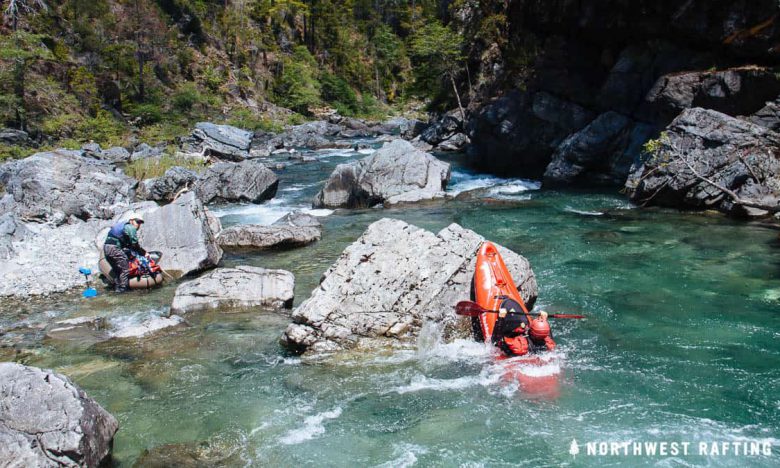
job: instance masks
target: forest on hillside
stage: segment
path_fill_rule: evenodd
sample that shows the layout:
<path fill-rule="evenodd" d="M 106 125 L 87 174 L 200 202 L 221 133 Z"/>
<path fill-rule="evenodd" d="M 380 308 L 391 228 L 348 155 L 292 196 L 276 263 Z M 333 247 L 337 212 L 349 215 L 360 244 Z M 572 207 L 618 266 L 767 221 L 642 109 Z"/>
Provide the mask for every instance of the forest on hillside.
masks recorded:
<path fill-rule="evenodd" d="M 4 0 L 0 47 L 0 126 L 25 130 L 38 145 L 72 146 L 87 141 L 121 146 L 144 140 L 154 144 L 187 132 L 192 122 L 203 119 L 228 122 L 244 128 L 273 130 L 286 123 L 293 123 L 324 109 L 336 110 L 340 115 L 378 118 L 413 107 L 419 110 L 448 110 L 466 102 L 472 84 L 465 58 L 469 49 L 499 41 L 507 22 L 497 2 L 458 0 L 85 0 Z M 28 155 L 28 149 L 3 145 L 0 157 Z M 475 22 L 473 12 L 481 15 Z"/>

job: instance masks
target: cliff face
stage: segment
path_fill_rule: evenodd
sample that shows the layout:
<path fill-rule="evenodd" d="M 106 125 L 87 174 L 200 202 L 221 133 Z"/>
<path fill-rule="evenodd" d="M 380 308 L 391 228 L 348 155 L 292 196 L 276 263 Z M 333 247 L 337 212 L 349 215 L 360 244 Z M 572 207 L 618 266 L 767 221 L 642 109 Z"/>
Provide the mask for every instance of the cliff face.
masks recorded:
<path fill-rule="evenodd" d="M 468 129 L 473 144 L 470 150 L 478 167 L 494 172 L 544 178 L 546 184 L 624 184 L 630 171 L 637 169 L 647 157 L 642 146 L 658 134 L 685 109 L 695 107 L 711 109 L 733 117 L 743 116 L 768 127 L 778 124 L 776 115 L 765 107 L 780 94 L 780 78 L 773 67 L 780 63 L 780 8 L 774 0 L 715 2 L 703 0 L 514 0 L 507 3 L 505 38 L 500 47 L 486 46 L 472 52 L 470 69 L 480 69 L 479 85 L 473 97 Z"/>

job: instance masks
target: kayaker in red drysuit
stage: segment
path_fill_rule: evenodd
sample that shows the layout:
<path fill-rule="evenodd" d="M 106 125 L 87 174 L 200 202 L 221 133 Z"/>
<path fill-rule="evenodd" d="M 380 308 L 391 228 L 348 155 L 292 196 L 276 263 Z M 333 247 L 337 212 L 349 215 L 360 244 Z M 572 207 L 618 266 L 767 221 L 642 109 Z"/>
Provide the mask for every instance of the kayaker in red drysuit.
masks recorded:
<path fill-rule="evenodd" d="M 528 322 L 528 318 L 521 312 L 511 311 L 501 308 L 495 323 L 491 339 L 492 343 L 498 347 L 506 354 L 510 356 L 521 356 L 527 354 L 537 346 L 543 346 L 548 350 L 553 350 L 556 345 L 551 336 L 547 313 L 543 311 L 539 317 Z"/>

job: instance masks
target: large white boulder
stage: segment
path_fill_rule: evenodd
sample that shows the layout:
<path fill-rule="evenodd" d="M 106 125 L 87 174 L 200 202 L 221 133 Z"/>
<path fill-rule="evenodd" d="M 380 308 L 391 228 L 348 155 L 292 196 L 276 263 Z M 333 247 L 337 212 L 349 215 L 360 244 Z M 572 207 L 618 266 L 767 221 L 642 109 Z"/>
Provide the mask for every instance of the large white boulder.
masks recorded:
<path fill-rule="evenodd" d="M 293 320 L 281 338 L 282 343 L 295 351 L 313 353 L 334 351 L 359 346 L 369 347 L 389 341 L 414 339 L 425 322 L 441 323 L 447 337 L 466 335 L 470 321 L 455 315 L 453 307 L 460 300 L 469 300 L 477 250 L 485 238 L 454 223 L 436 234 L 398 220 L 385 218 L 371 224 L 360 238 L 344 250 L 338 260 L 325 272 L 319 285 L 307 300 L 293 311 Z M 524 299 L 532 303 L 538 294 L 536 280 L 527 259 L 507 249 L 498 247 Z"/>

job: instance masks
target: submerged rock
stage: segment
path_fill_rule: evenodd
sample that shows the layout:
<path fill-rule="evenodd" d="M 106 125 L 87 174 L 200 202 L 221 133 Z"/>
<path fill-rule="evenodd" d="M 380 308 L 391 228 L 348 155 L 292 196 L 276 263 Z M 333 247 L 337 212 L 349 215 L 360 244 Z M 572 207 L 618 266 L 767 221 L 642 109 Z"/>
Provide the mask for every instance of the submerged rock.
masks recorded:
<path fill-rule="evenodd" d="M 246 202 L 257 203 L 274 197 L 278 187 L 278 178 L 273 172 L 261 163 L 253 161 L 244 161 L 240 163 L 230 163 L 226 162 L 214 164 L 205 171 L 195 185 L 194 190 L 197 195 L 204 203 L 223 202 L 237 202 L 242 201 Z"/>
<path fill-rule="evenodd" d="M 146 250 L 160 251 L 164 254 L 159 265 L 171 275 L 181 276 L 213 267 L 219 263 L 223 253 L 216 241 L 215 235 L 211 229 L 208 216 L 201 201 L 192 192 L 188 192 L 170 204 L 144 212 L 145 223 L 139 231 L 139 242 Z"/>
<path fill-rule="evenodd" d="M 4 186 L 6 194 L 0 206 L 0 211 L 12 211 L 22 218 L 31 219 L 59 224 L 76 220 L 101 219 L 110 219 L 132 202 L 136 181 L 115 170 L 113 164 L 84 157 L 80 151 L 56 150 L 56 151 L 37 153 L 27 158 L 9 162 L 0 166 L 0 186 Z"/>
<path fill-rule="evenodd" d="M 221 231 L 217 239 L 222 248 L 257 248 L 261 249 L 298 247 L 320 240 L 322 232 L 322 226 L 316 217 L 297 211 L 288 214 L 270 225 L 239 225 L 230 227 Z"/>
<path fill-rule="evenodd" d="M 383 203 L 388 205 L 443 198 L 445 189 L 450 177 L 450 166 L 431 155 L 417 149 L 408 142 L 399 139 L 387 144 L 371 155 L 359 161 L 338 165 L 323 188 L 314 199 L 313 207 L 346 207 L 351 208 L 368 207 Z"/>
<path fill-rule="evenodd" d="M 234 161 L 242 161 L 249 157 L 249 151 L 253 136 L 252 132 L 244 130 L 228 125 L 219 125 L 207 122 L 198 122 L 195 127 L 192 134 L 193 138 L 199 141 L 201 150 L 203 154 L 212 155 L 219 159 Z"/>
<path fill-rule="evenodd" d="M 658 147 L 652 156 L 635 170 L 626 183 L 626 187 L 633 202 L 681 208 L 715 209 L 738 216 L 765 216 L 766 211 L 735 204 L 729 195 L 712 184 L 717 184 L 733 192 L 742 199 L 765 205 L 776 206 L 780 201 L 780 181 L 775 174 L 780 174 L 780 135 L 766 128 L 712 110 L 693 108 L 686 110 L 669 125 L 658 141 Z"/>
<path fill-rule="evenodd" d="M 288 326 L 281 339 L 282 343 L 295 351 L 315 353 L 332 351 L 359 346 L 370 346 L 382 340 L 406 340 L 414 338 L 426 322 L 442 323 L 446 336 L 465 336 L 468 321 L 454 315 L 453 307 L 459 300 L 469 300 L 477 250 L 485 238 L 454 223 L 435 234 L 398 220 L 384 218 L 370 225 L 358 240 L 345 249 L 337 261 L 325 272 L 319 285 L 307 300 L 293 311 L 293 323 Z M 524 299 L 531 305 L 537 295 L 536 279 L 526 258 L 501 247 L 501 253 Z"/>
<path fill-rule="evenodd" d="M 235 268 L 220 268 L 196 279 L 182 284 L 177 289 L 171 307 L 171 313 L 184 313 L 204 309 L 213 309 L 223 307 L 248 307 L 263 306 L 277 308 L 290 308 L 294 297 L 294 275 L 286 270 L 273 270 L 248 266 L 239 266 Z"/>
<path fill-rule="evenodd" d="M 12 363 L 0 363 L 0 460 L 12 462 L 14 466 L 81 466 L 96 467 L 109 458 L 114 436 L 118 428 L 118 421 L 65 376 L 45 370 Z"/>

